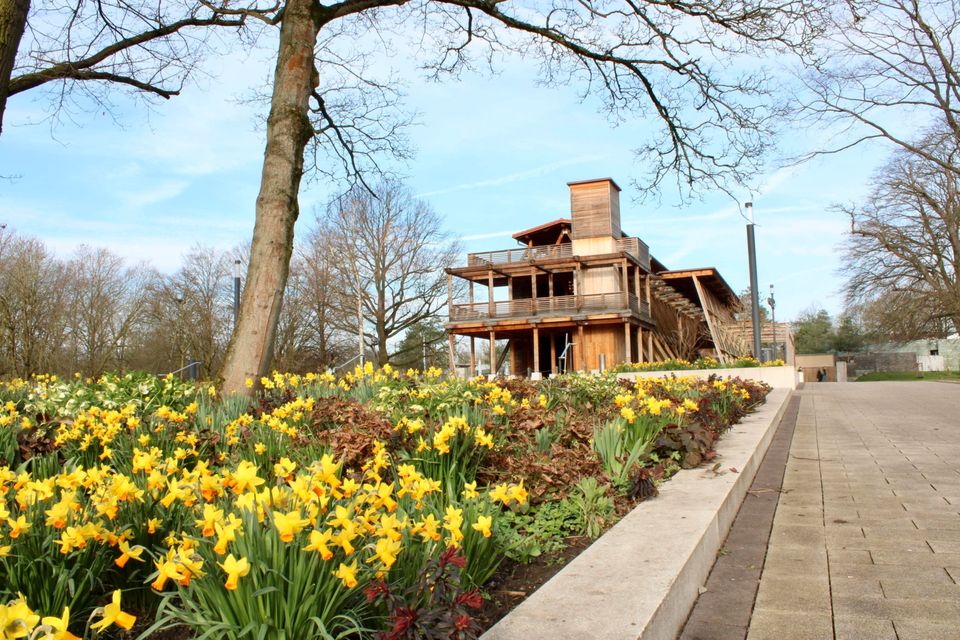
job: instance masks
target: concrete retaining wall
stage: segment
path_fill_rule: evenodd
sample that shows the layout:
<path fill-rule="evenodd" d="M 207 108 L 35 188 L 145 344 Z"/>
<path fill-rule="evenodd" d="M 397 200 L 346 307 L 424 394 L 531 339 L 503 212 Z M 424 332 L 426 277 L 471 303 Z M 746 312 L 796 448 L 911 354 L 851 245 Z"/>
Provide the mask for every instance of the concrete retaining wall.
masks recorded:
<path fill-rule="evenodd" d="M 485 640 L 674 640 L 684 624 L 762 460 L 785 409 L 790 393 L 788 389 L 773 389 L 764 405 L 729 431 L 717 444 L 719 472 L 707 466 L 682 471 L 662 486 L 660 496 L 640 504 L 562 570 L 481 637 Z"/>
<path fill-rule="evenodd" d="M 639 377 L 661 377 L 673 375 L 680 376 L 691 376 L 705 379 L 712 375 L 724 377 L 737 377 L 765 382 L 774 388 L 797 389 L 797 373 L 793 366 L 781 366 L 779 367 L 725 368 L 717 369 L 704 369 L 669 371 L 651 371 L 622 373 L 618 376 L 623 379 L 633 380 Z"/>

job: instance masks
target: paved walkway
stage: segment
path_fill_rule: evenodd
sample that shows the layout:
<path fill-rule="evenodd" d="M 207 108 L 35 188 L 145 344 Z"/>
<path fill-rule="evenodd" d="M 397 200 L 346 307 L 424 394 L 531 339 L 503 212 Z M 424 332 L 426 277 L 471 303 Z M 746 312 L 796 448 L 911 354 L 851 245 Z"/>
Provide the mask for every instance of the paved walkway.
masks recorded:
<path fill-rule="evenodd" d="M 795 429 L 747 635 L 747 640 L 955 640 L 960 638 L 960 386 L 934 382 L 879 382 L 840 384 L 809 384 L 799 393 L 800 403 Z M 713 632 L 707 631 L 704 640 L 714 637 L 732 621 L 715 615 Z M 710 620 L 699 620 L 702 629 L 709 629 Z"/>

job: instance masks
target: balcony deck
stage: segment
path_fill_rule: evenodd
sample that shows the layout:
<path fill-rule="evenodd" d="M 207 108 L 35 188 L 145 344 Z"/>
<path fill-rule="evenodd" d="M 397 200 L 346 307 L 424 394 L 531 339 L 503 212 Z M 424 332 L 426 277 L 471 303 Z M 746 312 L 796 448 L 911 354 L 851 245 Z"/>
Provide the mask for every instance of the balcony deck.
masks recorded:
<path fill-rule="evenodd" d="M 571 242 L 557 245 L 544 245 L 525 248 L 508 249 L 489 252 L 469 253 L 467 263 L 468 267 L 505 265 L 513 263 L 518 263 L 559 258 L 569 258 L 574 256 Z M 617 251 L 626 253 L 634 258 L 648 271 L 650 267 L 649 247 L 638 238 L 630 237 L 616 240 Z"/>
<path fill-rule="evenodd" d="M 532 298 L 502 301 L 455 304 L 450 307 L 449 323 L 480 322 L 507 319 L 600 313 L 633 313 L 645 319 L 650 319 L 649 304 L 632 294 L 626 296 L 621 292 Z"/>

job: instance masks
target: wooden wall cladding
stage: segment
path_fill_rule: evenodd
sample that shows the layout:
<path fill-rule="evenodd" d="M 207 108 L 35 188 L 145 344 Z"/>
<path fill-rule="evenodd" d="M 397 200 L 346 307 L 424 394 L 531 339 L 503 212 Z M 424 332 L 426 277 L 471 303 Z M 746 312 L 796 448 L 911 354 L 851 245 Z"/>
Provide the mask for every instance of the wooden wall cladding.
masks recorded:
<path fill-rule="evenodd" d="M 621 234 L 619 198 L 619 191 L 609 180 L 588 183 L 570 185 L 572 228 L 573 239 L 599 237 L 610 237 L 619 238 Z"/>
<path fill-rule="evenodd" d="M 587 370 L 599 369 L 600 353 L 605 354 L 606 367 L 609 368 L 624 361 L 625 350 L 624 345 L 624 330 L 622 324 L 611 324 L 613 325 L 587 326 L 584 330 L 584 350 Z"/>

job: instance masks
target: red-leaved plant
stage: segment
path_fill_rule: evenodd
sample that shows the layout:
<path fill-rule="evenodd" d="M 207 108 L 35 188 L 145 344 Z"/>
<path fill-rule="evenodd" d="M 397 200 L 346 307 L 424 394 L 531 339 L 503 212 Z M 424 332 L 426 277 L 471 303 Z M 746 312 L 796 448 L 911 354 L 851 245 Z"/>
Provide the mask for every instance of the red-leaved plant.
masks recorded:
<path fill-rule="evenodd" d="M 466 558 L 455 548 L 450 547 L 437 558 L 429 560 L 420 572 L 418 581 L 400 593 L 395 593 L 386 582 L 380 580 L 372 582 L 364 591 L 368 600 L 386 608 L 390 629 L 379 633 L 380 640 L 475 640 L 479 634 L 479 626 L 472 612 L 481 609 L 484 600 L 478 589 L 463 590 L 461 586 L 461 572 L 466 564 Z"/>

